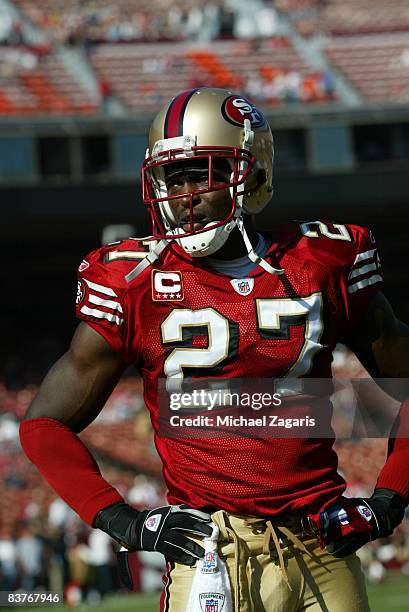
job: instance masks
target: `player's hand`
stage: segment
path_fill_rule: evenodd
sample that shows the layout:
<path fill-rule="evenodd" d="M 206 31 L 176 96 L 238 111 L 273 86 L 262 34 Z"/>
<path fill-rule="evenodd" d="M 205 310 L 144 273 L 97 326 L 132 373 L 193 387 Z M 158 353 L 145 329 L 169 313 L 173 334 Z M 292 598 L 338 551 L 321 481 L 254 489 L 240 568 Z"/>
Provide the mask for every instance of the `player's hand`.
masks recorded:
<path fill-rule="evenodd" d="M 347 499 L 348 503 L 336 502 L 328 506 L 324 511 L 326 524 L 326 550 L 335 557 L 344 557 L 351 554 L 370 541 L 391 535 L 396 526 L 401 523 L 405 513 L 406 501 L 400 494 L 388 489 L 376 489 L 371 498 L 357 498 Z M 349 529 L 349 533 L 342 535 L 344 525 L 353 525 L 353 516 L 355 510 L 367 521 L 367 531 L 360 530 L 356 531 Z M 338 532 L 342 536 L 336 537 L 330 533 L 334 534 Z"/>
<path fill-rule="evenodd" d="M 189 535 L 202 537 L 211 535 L 212 531 L 210 515 L 183 505 L 166 506 L 139 512 L 125 503 L 117 503 L 102 510 L 97 515 L 94 526 L 107 533 L 123 546 L 131 551 L 139 550 L 160 552 L 169 560 L 173 560 L 185 565 L 193 566 L 199 558 L 204 556 L 204 548 L 188 537 Z"/>

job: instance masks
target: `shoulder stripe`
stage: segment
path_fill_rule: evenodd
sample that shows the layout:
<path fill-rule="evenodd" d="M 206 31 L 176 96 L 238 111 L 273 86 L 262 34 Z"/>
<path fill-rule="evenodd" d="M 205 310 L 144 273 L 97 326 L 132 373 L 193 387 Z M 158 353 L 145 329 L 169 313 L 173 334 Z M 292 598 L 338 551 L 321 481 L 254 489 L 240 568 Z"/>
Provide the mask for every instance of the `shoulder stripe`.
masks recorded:
<path fill-rule="evenodd" d="M 350 280 L 358 276 L 364 275 L 365 274 L 371 271 L 376 270 L 378 269 L 378 265 L 375 263 L 371 263 L 373 264 L 369 264 L 353 269 L 350 273 L 348 279 Z"/>
<path fill-rule="evenodd" d="M 105 307 L 106 308 L 123 313 L 122 307 L 121 307 L 120 303 L 116 301 L 103 299 L 91 293 L 88 297 L 88 302 L 89 302 L 96 305 Z"/>
<path fill-rule="evenodd" d="M 111 313 L 104 312 L 97 309 L 93 309 L 88 307 L 84 305 L 81 309 L 81 313 L 100 319 L 105 319 L 113 323 L 117 323 L 115 324 L 120 325 L 123 323 L 123 319 Z"/>
<path fill-rule="evenodd" d="M 381 275 L 377 274 L 374 275 L 364 280 L 359 281 L 354 284 L 350 286 L 349 286 L 347 290 L 349 294 L 355 293 L 357 291 L 364 288 L 364 287 L 372 285 L 378 282 L 382 282 L 383 280 Z"/>
<path fill-rule="evenodd" d="M 376 248 L 357 254 L 353 264 L 354 265 L 357 263 L 366 259 L 369 259 L 373 257 L 377 249 Z"/>
<path fill-rule="evenodd" d="M 83 280 L 86 282 L 89 287 L 90 288 L 102 294 L 114 297 L 118 297 L 117 295 L 112 289 L 90 281 L 85 278 Z"/>

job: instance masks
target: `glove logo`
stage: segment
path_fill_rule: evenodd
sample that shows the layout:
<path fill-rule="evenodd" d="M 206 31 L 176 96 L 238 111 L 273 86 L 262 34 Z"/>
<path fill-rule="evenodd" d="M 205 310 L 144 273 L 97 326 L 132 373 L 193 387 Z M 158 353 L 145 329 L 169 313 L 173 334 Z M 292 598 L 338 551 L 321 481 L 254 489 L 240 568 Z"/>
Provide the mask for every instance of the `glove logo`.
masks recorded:
<path fill-rule="evenodd" d="M 348 525 L 349 523 L 348 515 L 344 508 L 341 508 L 338 512 L 338 518 L 341 525 Z"/>
<path fill-rule="evenodd" d="M 151 516 L 146 519 L 145 524 L 146 529 L 151 530 L 149 531 L 155 532 L 157 531 L 160 524 L 162 518 L 162 514 L 157 514 Z"/>
<path fill-rule="evenodd" d="M 225 595 L 218 593 L 201 593 L 199 596 L 200 605 L 202 612 L 222 612 L 224 606 L 225 600 Z"/>
<path fill-rule="evenodd" d="M 361 515 L 362 516 L 369 522 L 372 518 L 372 513 L 370 509 L 367 506 L 363 505 L 359 505 L 358 504 L 357 509 Z"/>

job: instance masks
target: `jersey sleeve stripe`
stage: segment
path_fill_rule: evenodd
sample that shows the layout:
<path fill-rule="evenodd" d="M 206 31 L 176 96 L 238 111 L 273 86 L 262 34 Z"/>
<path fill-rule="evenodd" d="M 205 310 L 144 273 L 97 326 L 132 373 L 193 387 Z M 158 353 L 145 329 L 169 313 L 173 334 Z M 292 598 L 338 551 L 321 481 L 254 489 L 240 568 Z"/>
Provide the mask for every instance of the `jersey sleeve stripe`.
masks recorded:
<path fill-rule="evenodd" d="M 365 274 L 371 271 L 376 270 L 378 269 L 378 265 L 375 263 L 371 263 L 373 264 L 368 264 L 355 269 L 350 272 L 348 279 L 350 280 L 358 276 L 364 275 Z"/>
<path fill-rule="evenodd" d="M 383 280 L 381 275 L 377 274 L 374 275 L 364 280 L 359 281 L 354 284 L 350 286 L 349 286 L 347 290 L 349 294 L 355 293 L 357 291 L 364 288 L 365 287 L 372 285 L 378 282 L 382 282 Z"/>
<path fill-rule="evenodd" d="M 118 311 L 119 313 L 123 313 L 122 307 L 121 306 L 119 302 L 113 300 L 109 300 L 101 298 L 93 294 L 89 294 L 88 298 L 88 302 L 89 302 L 98 306 L 102 306 L 108 309 L 110 309 L 114 311 Z"/>
<path fill-rule="evenodd" d="M 94 290 L 105 295 L 111 296 L 114 297 L 118 297 L 117 295 L 112 289 L 90 281 L 85 278 L 83 280 L 86 282 L 89 288 Z"/>
<path fill-rule="evenodd" d="M 377 249 L 376 248 L 363 252 L 359 253 L 356 257 L 353 264 L 354 265 L 359 262 L 374 257 L 374 255 Z"/>
<path fill-rule="evenodd" d="M 97 309 L 90 308 L 84 304 L 80 311 L 85 315 L 91 316 L 100 319 L 105 319 L 118 325 L 120 325 L 123 323 L 123 319 L 112 313 L 105 312 Z"/>

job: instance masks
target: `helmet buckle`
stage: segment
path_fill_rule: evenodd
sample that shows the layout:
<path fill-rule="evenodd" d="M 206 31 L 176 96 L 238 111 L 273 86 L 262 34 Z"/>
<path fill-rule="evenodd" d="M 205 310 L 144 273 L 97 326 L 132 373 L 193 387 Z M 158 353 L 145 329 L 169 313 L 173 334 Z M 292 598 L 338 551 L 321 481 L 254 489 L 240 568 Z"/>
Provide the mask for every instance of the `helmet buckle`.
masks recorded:
<path fill-rule="evenodd" d="M 197 138 L 196 136 L 188 135 L 184 135 L 183 138 L 183 142 L 182 147 L 186 156 L 191 158 L 194 154 L 193 147 L 196 146 Z"/>

